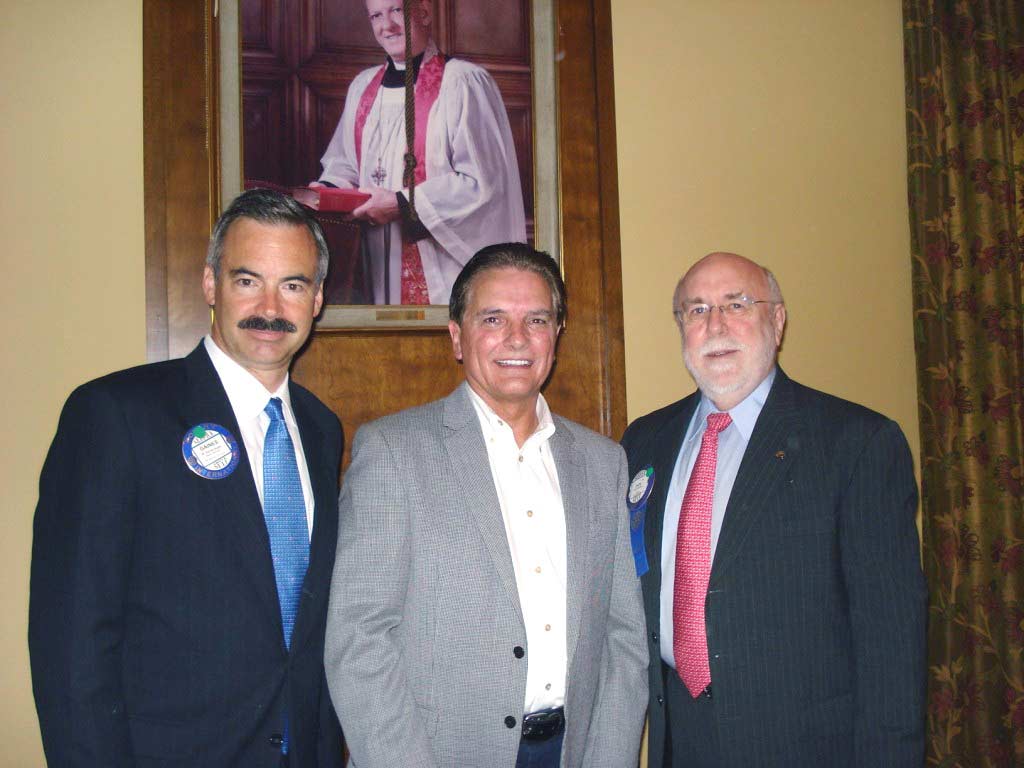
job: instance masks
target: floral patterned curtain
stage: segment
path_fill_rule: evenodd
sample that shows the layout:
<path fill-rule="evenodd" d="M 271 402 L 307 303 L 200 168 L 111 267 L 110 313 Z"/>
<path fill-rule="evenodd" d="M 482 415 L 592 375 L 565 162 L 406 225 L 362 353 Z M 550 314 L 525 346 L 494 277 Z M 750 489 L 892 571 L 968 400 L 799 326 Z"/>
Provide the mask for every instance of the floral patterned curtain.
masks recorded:
<path fill-rule="evenodd" d="M 1024 224 L 1024 0 L 903 0 L 907 97 L 908 167 L 921 440 L 924 565 L 930 592 L 929 629 L 928 764 L 946 766 L 1024 766 L 1024 428 L 1021 423 L 1024 386 L 1021 237 Z"/>

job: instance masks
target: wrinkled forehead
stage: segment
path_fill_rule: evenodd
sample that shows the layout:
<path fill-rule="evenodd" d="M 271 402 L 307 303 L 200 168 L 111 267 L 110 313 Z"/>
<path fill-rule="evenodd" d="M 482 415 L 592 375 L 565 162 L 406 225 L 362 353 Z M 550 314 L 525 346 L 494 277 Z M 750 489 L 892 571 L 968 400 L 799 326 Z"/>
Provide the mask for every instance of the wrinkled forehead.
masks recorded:
<path fill-rule="evenodd" d="M 401 12 L 403 9 L 403 0 L 365 0 L 365 4 L 368 15 L 371 15 L 376 12 L 388 12 L 394 10 Z M 422 4 L 422 0 L 412 0 L 410 10 L 415 11 Z"/>
<path fill-rule="evenodd" d="M 527 304 L 536 309 L 554 310 L 553 292 L 543 275 L 533 270 L 512 266 L 496 266 L 484 269 L 473 276 L 467 287 L 467 306 L 474 306 L 482 303 L 493 304 L 497 306 Z"/>
<path fill-rule="evenodd" d="M 716 255 L 701 260 L 690 269 L 678 284 L 675 297 L 677 302 L 692 301 L 712 301 L 744 295 L 754 298 L 760 298 L 767 293 L 769 286 L 763 269 L 756 264 L 742 257 L 730 255 Z"/>
<path fill-rule="evenodd" d="M 372 14 L 376 12 L 386 12 L 393 8 L 402 9 L 402 0 L 365 0 L 365 6 L 368 14 Z"/>

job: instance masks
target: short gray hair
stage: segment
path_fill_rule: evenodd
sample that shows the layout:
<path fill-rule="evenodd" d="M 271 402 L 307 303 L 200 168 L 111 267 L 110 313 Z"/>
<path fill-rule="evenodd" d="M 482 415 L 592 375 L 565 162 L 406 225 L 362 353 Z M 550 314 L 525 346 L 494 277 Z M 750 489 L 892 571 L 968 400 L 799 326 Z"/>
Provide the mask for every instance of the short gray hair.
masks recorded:
<path fill-rule="evenodd" d="M 769 293 L 768 299 L 777 304 L 784 304 L 782 292 L 777 280 L 771 270 L 763 266 L 759 265 L 763 272 L 767 282 Z"/>
<path fill-rule="evenodd" d="M 263 224 L 276 225 L 305 226 L 313 239 L 317 252 L 317 268 L 314 282 L 317 287 L 321 286 L 327 274 L 330 254 L 324 234 L 312 211 L 288 196 L 270 189 L 258 188 L 245 191 L 235 198 L 218 219 L 212 232 L 207 252 L 206 263 L 212 270 L 215 277 L 219 277 L 224 245 L 230 226 L 239 219 L 250 219 Z"/>

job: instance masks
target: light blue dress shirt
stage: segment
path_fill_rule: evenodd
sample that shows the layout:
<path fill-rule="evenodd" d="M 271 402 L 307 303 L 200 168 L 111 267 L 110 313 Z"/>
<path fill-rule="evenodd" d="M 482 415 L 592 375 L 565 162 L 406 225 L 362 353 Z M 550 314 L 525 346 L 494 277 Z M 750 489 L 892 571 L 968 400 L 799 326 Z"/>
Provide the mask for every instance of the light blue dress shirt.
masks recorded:
<path fill-rule="evenodd" d="M 660 644 L 662 659 L 670 666 L 675 668 L 673 645 L 673 613 L 677 534 L 682 501 L 707 425 L 707 415 L 719 411 L 710 399 L 703 395 L 689 424 L 672 473 L 664 510 L 661 559 L 662 575 L 660 599 Z M 713 563 L 726 509 L 737 473 L 750 438 L 775 378 L 777 368 L 773 367 L 766 378 L 742 401 L 729 411 L 732 423 L 719 434 L 714 496 L 711 524 L 710 558 Z"/>

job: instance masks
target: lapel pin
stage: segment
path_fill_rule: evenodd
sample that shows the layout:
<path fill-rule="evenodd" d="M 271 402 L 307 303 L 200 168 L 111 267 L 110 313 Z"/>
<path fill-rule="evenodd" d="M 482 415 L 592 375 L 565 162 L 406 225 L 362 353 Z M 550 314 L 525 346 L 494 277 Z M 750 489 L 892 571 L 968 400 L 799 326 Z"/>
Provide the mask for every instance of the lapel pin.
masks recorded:
<path fill-rule="evenodd" d="M 197 475 L 207 479 L 218 480 L 231 475 L 239 463 L 240 453 L 238 443 L 230 431 L 220 425 L 212 423 L 201 423 L 187 430 L 182 441 L 182 454 L 188 468 Z"/>
<path fill-rule="evenodd" d="M 784 450 L 780 450 L 775 453 L 775 458 L 780 460 L 784 460 L 786 455 Z"/>

